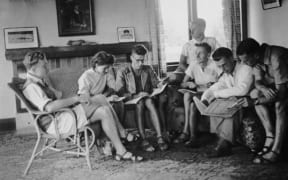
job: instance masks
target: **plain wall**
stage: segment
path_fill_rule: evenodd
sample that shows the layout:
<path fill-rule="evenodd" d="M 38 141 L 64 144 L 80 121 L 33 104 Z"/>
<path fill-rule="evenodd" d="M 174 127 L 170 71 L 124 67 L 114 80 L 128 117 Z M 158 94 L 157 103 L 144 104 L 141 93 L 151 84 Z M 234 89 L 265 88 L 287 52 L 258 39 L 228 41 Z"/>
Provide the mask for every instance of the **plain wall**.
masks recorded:
<path fill-rule="evenodd" d="M 94 9 L 96 29 L 96 35 L 63 37 L 58 37 L 58 32 L 56 8 L 56 0 L 0 0 L 0 28 L 2 32 L 0 34 L 0 109 L 0 120 L 16 116 L 15 95 L 8 89 L 7 84 L 13 76 L 12 62 L 6 60 L 5 55 L 3 28 L 12 27 L 30 27 L 37 26 L 39 35 L 40 45 L 41 47 L 54 46 L 65 46 L 69 40 L 77 40 L 81 39 L 96 42 L 100 44 L 105 43 L 114 43 L 118 42 L 117 33 L 117 27 L 134 27 L 135 31 L 136 41 L 150 41 L 148 17 L 146 0 L 94 0 Z"/>
<path fill-rule="evenodd" d="M 282 0 L 282 5 L 281 7 L 265 10 L 264 11 L 262 7 L 261 0 L 247 0 L 247 6 L 248 32 L 248 36 L 254 38 L 262 43 L 264 42 L 275 45 L 279 45 L 283 46 L 288 47 L 288 40 L 287 36 L 288 30 L 288 0 Z"/>

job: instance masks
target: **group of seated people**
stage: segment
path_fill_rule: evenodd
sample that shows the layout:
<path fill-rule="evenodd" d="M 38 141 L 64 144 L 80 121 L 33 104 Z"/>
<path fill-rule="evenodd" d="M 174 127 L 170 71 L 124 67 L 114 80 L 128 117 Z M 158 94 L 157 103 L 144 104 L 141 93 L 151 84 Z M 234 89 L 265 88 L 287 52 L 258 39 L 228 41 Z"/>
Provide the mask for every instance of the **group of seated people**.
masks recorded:
<path fill-rule="evenodd" d="M 125 114 L 125 102 L 138 97 L 144 97 L 136 105 L 137 125 L 141 139 L 141 149 L 152 153 L 157 148 L 163 151 L 168 150 L 168 144 L 163 134 L 167 131 L 165 124 L 166 117 L 165 106 L 169 97 L 165 91 L 156 97 L 149 97 L 154 88 L 161 87 L 166 83 L 177 84 L 182 88 L 194 89 L 198 94 L 185 93 L 183 97 L 185 112 L 185 121 L 182 133 L 174 139 L 172 143 L 184 143 L 190 147 L 198 147 L 196 132 L 197 126 L 200 120 L 193 98 L 194 95 L 201 100 L 204 104 L 208 105 L 216 99 L 223 98 L 237 97 L 236 105 L 244 108 L 254 107 L 265 129 L 266 137 L 264 148 L 253 159 L 253 163 L 268 163 L 277 162 L 281 151 L 287 126 L 286 117 L 287 103 L 288 99 L 286 94 L 288 86 L 288 50 L 281 47 L 264 44 L 260 46 L 258 42 L 251 38 L 244 40 L 238 45 L 237 54 L 239 60 L 235 60 L 232 51 L 225 47 L 218 47 L 217 42 L 212 38 L 204 37 L 205 23 L 201 18 L 194 22 L 192 34 L 193 39 L 184 46 L 177 72 L 169 76 L 164 81 L 160 81 L 151 66 L 144 65 L 147 49 L 142 45 L 136 45 L 132 48 L 130 58 L 132 63 L 116 71 L 113 67 L 114 56 L 103 51 L 97 53 L 91 60 L 92 67 L 84 72 L 78 80 L 78 92 L 72 97 L 63 99 L 60 92 L 52 87 L 45 80 L 48 74 L 47 61 L 45 54 L 41 52 L 30 52 L 26 54 L 23 63 L 27 69 L 27 79 L 22 91 L 27 99 L 40 110 L 50 112 L 54 110 L 66 107 L 72 108 L 76 115 L 78 128 L 100 120 L 103 130 L 114 146 L 116 151 L 115 160 L 126 160 L 141 161 L 143 157 L 135 155 L 127 150 L 121 141 L 124 139 L 130 142 L 138 139 L 135 135 L 127 132 L 122 124 Z M 235 140 L 235 135 L 239 126 L 240 118 L 210 118 L 210 130 L 219 136 L 218 144 L 208 157 L 218 157 L 231 154 L 231 148 Z M 146 139 L 144 124 L 144 114 L 146 109 L 149 113 L 152 125 L 156 132 L 157 140 L 156 148 Z M 73 123 L 67 114 L 63 113 L 58 118 L 59 133 L 71 133 Z M 276 119 L 274 128 L 269 109 L 271 105 L 275 107 Z M 48 133 L 55 133 L 55 127 L 53 123 L 47 123 L 44 127 Z M 116 101 L 120 97 L 125 97 L 124 101 Z M 213 59 L 209 59 L 211 54 Z"/>

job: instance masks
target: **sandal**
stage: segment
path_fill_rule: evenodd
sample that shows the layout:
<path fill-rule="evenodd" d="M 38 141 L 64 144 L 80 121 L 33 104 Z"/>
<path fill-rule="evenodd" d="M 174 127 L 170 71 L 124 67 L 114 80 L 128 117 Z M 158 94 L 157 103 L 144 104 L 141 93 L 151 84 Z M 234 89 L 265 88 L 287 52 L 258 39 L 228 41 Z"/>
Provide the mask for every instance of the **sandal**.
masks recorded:
<path fill-rule="evenodd" d="M 182 132 L 177 138 L 173 140 L 174 141 L 172 142 L 177 144 L 178 143 L 182 143 L 188 140 L 189 140 L 189 135 L 186 133 Z"/>
<path fill-rule="evenodd" d="M 135 142 L 141 137 L 137 134 L 133 134 L 128 132 L 126 135 L 126 137 L 120 139 L 124 142 L 123 143 L 129 142 L 127 143 Z"/>
<path fill-rule="evenodd" d="M 168 145 L 167 144 L 164 140 L 162 136 L 160 136 L 159 138 L 158 136 L 157 144 L 158 142 L 158 146 L 161 151 L 164 151 L 168 149 Z"/>
<path fill-rule="evenodd" d="M 129 161 L 138 162 L 143 161 L 143 157 L 134 155 L 130 152 L 127 151 L 121 155 L 117 154 L 115 156 L 115 160 L 120 161 Z"/>
<path fill-rule="evenodd" d="M 256 164 L 271 164 L 277 162 L 279 155 L 280 154 L 274 151 L 270 151 L 266 153 L 266 154 L 270 152 L 274 154 L 275 155 L 275 159 L 271 160 L 273 159 L 269 159 L 262 157 L 264 156 L 258 156 L 253 159 L 253 163 Z"/>
<path fill-rule="evenodd" d="M 257 153 L 258 156 L 262 156 L 270 151 L 273 145 L 274 141 L 274 137 L 268 136 L 266 136 L 266 139 L 272 139 L 272 144 L 271 142 L 270 146 L 264 146 L 261 151 Z"/>
<path fill-rule="evenodd" d="M 154 152 L 155 150 L 155 148 L 148 142 L 150 141 L 144 140 L 143 140 L 141 144 L 141 147 L 144 151 L 149 152 Z"/>

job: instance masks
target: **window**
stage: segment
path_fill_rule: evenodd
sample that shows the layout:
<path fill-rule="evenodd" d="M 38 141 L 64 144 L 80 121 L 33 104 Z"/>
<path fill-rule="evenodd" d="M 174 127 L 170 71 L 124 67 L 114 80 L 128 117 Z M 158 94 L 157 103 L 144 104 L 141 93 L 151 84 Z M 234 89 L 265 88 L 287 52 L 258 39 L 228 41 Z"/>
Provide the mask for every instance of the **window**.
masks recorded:
<path fill-rule="evenodd" d="M 161 32 L 164 39 L 164 51 L 166 63 L 174 64 L 172 62 L 178 63 L 182 49 L 183 45 L 189 40 L 189 19 L 194 19 L 197 17 L 202 18 L 206 20 L 206 28 L 205 35 L 215 37 L 220 44 L 220 45 L 227 46 L 227 40 L 225 36 L 223 18 L 224 14 L 222 0 L 183 0 L 179 1 L 171 0 L 159 0 L 161 9 L 163 28 L 163 32 Z"/>

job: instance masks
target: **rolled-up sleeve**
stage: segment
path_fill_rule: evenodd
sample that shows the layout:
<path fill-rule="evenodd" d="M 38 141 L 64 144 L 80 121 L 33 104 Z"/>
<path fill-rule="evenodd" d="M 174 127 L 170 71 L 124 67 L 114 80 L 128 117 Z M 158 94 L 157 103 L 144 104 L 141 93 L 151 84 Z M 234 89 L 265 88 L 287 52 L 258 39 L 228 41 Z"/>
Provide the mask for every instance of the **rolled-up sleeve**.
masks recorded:
<path fill-rule="evenodd" d="M 239 72 L 237 72 L 237 81 L 233 87 L 228 88 L 216 91 L 214 91 L 214 96 L 217 98 L 228 98 L 234 96 L 244 96 L 248 94 L 250 90 L 254 79 L 251 67 L 244 65 L 239 69 Z"/>
<path fill-rule="evenodd" d="M 283 84 L 288 82 L 288 53 L 283 53 L 282 55 L 278 57 L 279 56 L 271 56 L 272 60 L 271 61 L 274 75 L 273 73 L 273 75 L 275 80 L 275 84 L 279 84 L 277 85 Z"/>
<path fill-rule="evenodd" d="M 45 111 L 45 107 L 48 103 L 52 101 L 52 99 L 48 98 L 44 91 L 36 84 L 30 83 L 23 91 L 23 93 L 28 100 L 41 111 Z"/>
<path fill-rule="evenodd" d="M 85 95 L 83 94 L 87 95 L 90 95 L 90 88 L 91 90 L 90 83 L 89 84 L 88 80 L 85 75 L 86 74 L 82 74 L 80 78 L 78 80 L 78 93 L 76 94 L 80 94 Z"/>

